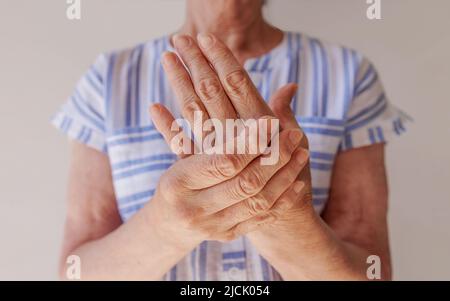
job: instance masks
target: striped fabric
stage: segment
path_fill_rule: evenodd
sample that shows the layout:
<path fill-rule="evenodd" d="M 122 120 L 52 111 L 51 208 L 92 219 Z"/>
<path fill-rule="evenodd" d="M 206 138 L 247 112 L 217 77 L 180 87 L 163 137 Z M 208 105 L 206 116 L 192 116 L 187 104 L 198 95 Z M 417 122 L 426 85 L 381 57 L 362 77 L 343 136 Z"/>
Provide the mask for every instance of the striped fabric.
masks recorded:
<path fill-rule="evenodd" d="M 282 43 L 264 56 L 246 61 L 245 67 L 265 100 L 277 89 L 288 82 L 297 82 L 300 88 L 292 104 L 297 119 L 310 140 L 314 205 L 318 213 L 322 211 L 329 197 L 331 171 L 336 156 L 339 152 L 375 143 L 386 142 L 393 136 L 401 134 L 407 117 L 389 103 L 377 73 L 369 61 L 356 51 L 314 39 L 302 34 L 286 32 Z M 165 36 L 133 48 L 100 55 L 78 84 L 73 94 L 53 120 L 53 124 L 70 137 L 106 154 L 111 162 L 114 186 L 121 218 L 125 222 L 151 199 L 161 174 L 177 160 L 153 125 L 148 114 L 148 108 L 151 103 L 158 102 L 167 106 L 177 118 L 181 116 L 174 97 L 160 63 L 162 52 L 172 49 L 169 43 L 169 37 Z M 205 241 L 183 259 L 165 276 L 165 280 L 280 280 L 280 276 L 255 249 L 245 237 L 228 243 Z"/>

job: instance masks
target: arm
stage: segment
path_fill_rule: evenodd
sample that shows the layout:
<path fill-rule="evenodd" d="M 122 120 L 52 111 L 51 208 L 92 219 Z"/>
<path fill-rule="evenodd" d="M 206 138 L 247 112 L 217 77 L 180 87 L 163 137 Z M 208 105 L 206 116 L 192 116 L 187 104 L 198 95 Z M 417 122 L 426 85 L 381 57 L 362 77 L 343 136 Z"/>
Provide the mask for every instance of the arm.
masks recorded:
<path fill-rule="evenodd" d="M 111 173 L 108 158 L 99 152 L 74 141 L 71 146 L 72 151 L 69 180 L 67 214 L 64 239 L 60 263 L 60 277 L 64 280 L 66 275 L 65 264 L 68 255 L 78 255 L 81 260 L 81 276 L 83 280 L 96 279 L 158 279 L 186 254 L 164 241 L 153 231 L 148 218 L 150 206 L 145 207 L 126 223 L 122 225 L 118 212 L 112 184 Z"/>
<path fill-rule="evenodd" d="M 387 187 L 384 163 L 384 145 L 378 144 L 372 146 L 351 150 L 338 155 L 333 172 L 330 200 L 323 214 L 323 220 L 307 205 L 294 216 L 289 217 L 275 225 L 250 234 L 252 241 L 266 258 L 281 274 L 285 280 L 312 279 L 357 279 L 366 280 L 366 260 L 369 255 L 379 255 L 382 263 L 382 279 L 390 279 L 391 275 L 387 228 Z"/>
<path fill-rule="evenodd" d="M 279 203 L 289 204 L 295 201 L 297 188 L 295 180 L 296 173 L 291 170 L 300 171 L 307 160 L 304 153 L 296 150 L 301 139 L 301 132 L 297 130 L 286 130 L 281 133 L 280 158 L 277 164 L 261 169 L 261 153 L 228 155 L 196 155 L 177 161 L 161 178 L 153 198 L 125 224 L 121 224 L 116 206 L 108 160 L 105 155 L 78 143 L 73 143 L 73 149 L 70 179 L 68 215 L 61 264 L 61 276 L 64 277 L 64 259 L 70 255 L 78 255 L 81 260 L 81 276 L 83 280 L 96 279 L 136 279 L 155 280 L 159 279 L 198 244 L 205 240 L 214 240 L 227 241 L 232 240 L 265 222 L 265 218 L 253 220 L 254 212 L 248 209 L 254 198 L 260 199 L 287 182 L 287 191 L 280 198 Z M 153 115 L 158 128 L 163 128 L 163 136 L 170 138 L 170 128 L 164 128 L 175 120 L 165 108 Z M 270 198 L 270 202 L 275 202 L 276 198 Z"/>
<path fill-rule="evenodd" d="M 388 207 L 388 187 L 385 168 L 384 156 L 385 144 L 377 144 L 371 146 L 349 150 L 338 155 L 335 165 L 332 181 L 330 200 L 323 214 L 324 220 L 342 241 L 350 248 L 355 247 L 365 250 L 367 254 L 380 256 L 382 265 L 382 279 L 391 279 L 391 267 L 388 237 L 387 215 Z M 362 260 L 365 262 L 367 256 Z"/>

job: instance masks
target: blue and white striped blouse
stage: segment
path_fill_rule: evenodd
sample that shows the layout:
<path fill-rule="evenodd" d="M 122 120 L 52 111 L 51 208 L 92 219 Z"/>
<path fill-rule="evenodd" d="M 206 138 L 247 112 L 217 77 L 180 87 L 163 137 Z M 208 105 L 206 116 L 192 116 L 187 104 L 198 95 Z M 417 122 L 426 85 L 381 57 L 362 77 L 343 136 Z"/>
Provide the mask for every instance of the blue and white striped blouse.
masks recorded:
<path fill-rule="evenodd" d="M 282 43 L 265 55 L 246 61 L 245 67 L 265 100 L 277 89 L 288 82 L 296 82 L 300 87 L 292 105 L 293 109 L 302 128 L 309 138 L 310 143 L 314 206 L 318 212 L 322 211 L 329 197 L 331 171 L 337 153 L 350 149 L 387 141 L 393 136 L 401 134 L 404 130 L 405 115 L 389 104 L 376 71 L 369 61 L 356 51 L 321 41 L 302 34 L 286 32 Z M 148 114 L 149 105 L 156 102 L 166 105 L 177 118 L 181 116 L 174 96 L 160 63 L 161 55 L 164 51 L 173 50 L 169 43 L 169 37 L 165 36 L 133 48 L 100 55 L 77 85 L 73 94 L 53 120 L 53 124 L 69 136 L 107 155 L 111 164 L 115 193 L 121 217 L 124 223 L 151 199 L 160 177 L 177 159 L 153 125 Z M 246 238 L 243 237 L 228 243 L 205 241 L 178 263 L 164 278 L 168 280 L 280 280 L 280 276 L 256 250 Z"/>

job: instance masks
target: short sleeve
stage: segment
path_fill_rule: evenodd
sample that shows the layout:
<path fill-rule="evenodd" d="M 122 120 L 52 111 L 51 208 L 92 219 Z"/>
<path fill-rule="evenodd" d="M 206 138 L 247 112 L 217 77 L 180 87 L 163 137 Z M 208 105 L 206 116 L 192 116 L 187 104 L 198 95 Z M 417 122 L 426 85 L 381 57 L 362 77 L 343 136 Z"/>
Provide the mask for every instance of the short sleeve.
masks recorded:
<path fill-rule="evenodd" d="M 108 60 L 106 55 L 100 55 L 91 66 L 87 72 L 81 77 L 72 94 L 61 108 L 52 119 L 52 124 L 70 138 L 78 141 L 101 152 L 106 152 L 105 107 L 105 75 L 107 71 Z"/>
<path fill-rule="evenodd" d="M 375 68 L 367 59 L 363 58 L 356 73 L 353 96 L 346 113 L 344 135 L 340 147 L 340 151 L 366 146 L 377 143 L 388 143 L 393 137 L 401 135 L 405 130 L 405 124 L 411 119 L 407 115 L 390 103 L 385 92 L 381 81 Z"/>

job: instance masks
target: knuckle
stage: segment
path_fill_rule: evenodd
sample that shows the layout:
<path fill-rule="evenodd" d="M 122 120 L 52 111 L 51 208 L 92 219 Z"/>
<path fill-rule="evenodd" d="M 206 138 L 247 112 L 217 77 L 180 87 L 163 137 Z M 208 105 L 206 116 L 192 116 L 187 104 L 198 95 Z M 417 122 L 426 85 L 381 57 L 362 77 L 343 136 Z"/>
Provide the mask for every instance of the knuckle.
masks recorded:
<path fill-rule="evenodd" d="M 252 197 L 246 200 L 245 202 L 247 209 L 253 217 L 254 216 L 269 211 L 272 206 L 272 202 L 268 199 L 265 198 L 261 195 L 257 195 L 259 196 Z"/>
<path fill-rule="evenodd" d="M 297 200 L 296 200 L 292 198 L 284 198 L 280 200 L 279 199 L 279 203 L 277 207 L 273 210 L 272 214 L 274 214 L 278 215 L 291 209 L 294 207 Z"/>
<path fill-rule="evenodd" d="M 228 52 L 226 48 L 220 43 L 213 43 L 213 44 L 209 49 L 211 56 L 209 59 L 211 63 L 213 66 L 217 66 L 224 63 L 225 61 L 225 66 L 228 59 Z M 212 40 L 215 42 L 215 39 Z"/>
<path fill-rule="evenodd" d="M 250 171 L 246 174 L 238 178 L 239 189 L 243 197 L 249 197 L 254 195 L 259 192 L 264 185 L 265 183 L 260 173 L 254 171 Z"/>
<path fill-rule="evenodd" d="M 183 105 L 182 110 L 185 114 L 189 115 L 189 116 L 194 114 L 196 111 L 200 111 L 200 107 L 196 100 L 196 97 L 193 95 L 186 95 L 182 100 Z"/>
<path fill-rule="evenodd" d="M 280 218 L 281 214 L 277 211 L 275 210 L 271 210 L 254 218 L 252 228 L 254 229 L 272 223 L 276 221 Z"/>
<path fill-rule="evenodd" d="M 233 91 L 239 91 L 243 89 L 243 88 L 247 86 L 247 78 L 243 70 L 237 70 L 232 72 L 226 76 L 226 82 L 229 88 Z"/>
<path fill-rule="evenodd" d="M 217 177 L 224 178 L 228 178 L 233 176 L 240 170 L 241 162 L 240 158 L 239 156 L 231 155 L 227 155 L 223 156 L 214 156 L 213 163 L 213 169 L 216 174 Z"/>
<path fill-rule="evenodd" d="M 219 96 L 220 96 L 220 91 L 221 87 L 219 82 L 218 79 L 214 78 L 208 78 L 200 80 L 198 88 L 199 92 L 199 93 L 206 103 L 207 102 L 211 103 L 217 101 Z"/>

